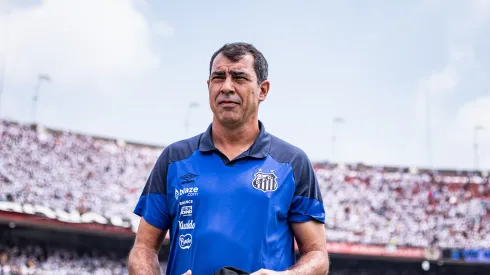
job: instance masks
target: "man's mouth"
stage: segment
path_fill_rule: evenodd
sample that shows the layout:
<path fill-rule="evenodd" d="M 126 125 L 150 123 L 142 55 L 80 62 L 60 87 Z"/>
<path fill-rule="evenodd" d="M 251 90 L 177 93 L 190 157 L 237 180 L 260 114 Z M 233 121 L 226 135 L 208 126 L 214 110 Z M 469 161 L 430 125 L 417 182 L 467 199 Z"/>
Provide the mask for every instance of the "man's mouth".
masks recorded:
<path fill-rule="evenodd" d="M 225 107 L 234 107 L 240 104 L 234 101 L 226 100 L 222 100 L 224 101 L 220 101 L 219 100 L 218 105 Z"/>

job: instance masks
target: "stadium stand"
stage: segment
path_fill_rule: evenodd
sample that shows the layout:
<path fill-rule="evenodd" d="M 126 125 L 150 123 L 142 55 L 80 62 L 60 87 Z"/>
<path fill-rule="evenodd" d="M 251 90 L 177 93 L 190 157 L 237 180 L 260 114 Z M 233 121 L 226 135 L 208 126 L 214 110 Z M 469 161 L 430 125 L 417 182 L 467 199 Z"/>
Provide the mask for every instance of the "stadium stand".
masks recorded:
<path fill-rule="evenodd" d="M 110 238 L 106 236 L 93 236 L 70 233 L 44 229 L 34 229 L 20 226 L 11 229 L 8 225 L 0 226 L 0 275 L 40 274 L 45 275 L 84 275 L 88 274 L 103 275 L 109 274 L 120 275 L 128 274 L 126 266 L 126 257 L 132 243 L 130 239 L 125 240 Z M 422 271 L 420 261 L 406 261 L 393 259 L 361 258 L 331 254 L 332 265 L 330 275 L 411 275 L 462 274 L 466 275 L 489 274 L 490 266 L 467 266 L 459 264 L 432 265 L 429 271 Z M 168 255 L 169 246 L 163 246 L 160 255 L 161 274 L 165 274 L 166 266 L 165 260 Z"/>
<path fill-rule="evenodd" d="M 132 212 L 148 174 L 161 151 L 161 148 L 128 144 L 121 146 L 114 141 L 61 131 L 52 131 L 33 126 L 2 121 L 0 125 L 0 136 L 2 141 L 0 146 L 0 168 L 3 200 L 27 203 L 62 209 L 68 212 L 76 210 L 81 213 L 91 211 L 105 216 L 120 215 L 127 215 Z"/>
<path fill-rule="evenodd" d="M 316 171 L 321 186 L 327 213 L 327 234 L 332 241 L 344 241 L 354 243 L 387 244 L 418 247 L 462 248 L 490 247 L 490 188 L 488 175 L 483 176 L 479 173 L 469 173 L 426 171 L 408 171 L 410 169 L 378 168 L 355 165 L 343 167 L 316 164 Z"/>
<path fill-rule="evenodd" d="M 88 234 L 76 234 L 58 231 L 34 229 L 20 226 L 14 228 L 4 225 L 0 227 L 1 232 L 0 237 L 0 275 L 29 274 L 64 275 L 87 275 L 91 274 L 102 275 L 110 274 L 119 275 L 128 274 L 126 263 L 127 252 L 132 244 L 130 240 L 108 238 L 104 236 L 92 236 Z M 166 265 L 163 259 L 160 264 L 161 272 L 165 271 Z M 162 259 L 166 257 L 163 253 Z"/>
<path fill-rule="evenodd" d="M 342 165 L 323 163 L 314 163 L 315 168 L 322 192 L 327 213 L 326 226 L 329 241 L 356 244 L 386 245 L 428 248 L 490 248 L 490 187 L 488 174 L 474 171 L 448 171 L 422 170 L 394 167 L 373 167 L 360 164 Z M 38 125 L 30 125 L 9 121 L 0 121 L 0 204 L 33 205 L 62 210 L 68 213 L 96 213 L 106 217 L 120 217 L 134 223 L 138 220 L 132 212 L 149 173 L 163 147 L 138 144 L 62 131 L 46 129 Z M 4 262 L 23 267 L 24 274 L 31 274 L 32 259 L 36 259 L 36 268 L 56 270 L 63 274 L 77 270 L 74 274 L 124 274 L 124 261 L 111 258 L 98 258 L 89 253 L 85 256 L 68 248 L 46 249 L 45 245 L 6 244 L 2 242 L 0 248 L 0 265 L 3 270 L 12 268 Z M 338 269 L 335 274 L 350 274 Z M 382 274 L 386 273 L 364 273 L 360 271 L 354 274 Z M 420 274 L 407 272 L 398 274 Z M 68 272 L 62 273 L 64 267 Z"/>
<path fill-rule="evenodd" d="M 435 171 L 428 173 L 370 167 L 359 165 L 340 166 L 316 164 L 316 171 L 323 192 L 327 215 L 328 239 L 356 243 L 385 244 L 393 243 L 406 246 L 421 247 L 435 246 L 442 247 L 490 247 L 490 192 L 489 177 L 478 174 L 465 175 L 454 172 L 450 175 L 438 175 Z M 113 215 L 130 216 L 150 171 L 162 148 L 130 144 L 119 144 L 114 140 L 103 139 L 61 131 L 40 130 L 32 126 L 3 121 L 0 125 L 1 144 L 0 150 L 1 200 L 40 205 L 83 213 L 90 211 L 109 217 Z"/>

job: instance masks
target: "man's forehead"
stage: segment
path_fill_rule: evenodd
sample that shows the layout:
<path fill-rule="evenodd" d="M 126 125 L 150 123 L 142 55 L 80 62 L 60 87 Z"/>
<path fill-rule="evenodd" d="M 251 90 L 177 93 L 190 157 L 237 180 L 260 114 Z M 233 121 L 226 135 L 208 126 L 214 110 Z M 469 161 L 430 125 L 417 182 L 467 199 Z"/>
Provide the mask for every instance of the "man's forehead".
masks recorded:
<path fill-rule="evenodd" d="M 215 59 L 213 62 L 212 68 L 212 72 L 219 71 L 239 71 L 246 72 L 252 70 L 253 70 L 253 56 L 247 54 L 237 61 L 233 61 L 229 59 L 225 56 L 220 53 Z"/>

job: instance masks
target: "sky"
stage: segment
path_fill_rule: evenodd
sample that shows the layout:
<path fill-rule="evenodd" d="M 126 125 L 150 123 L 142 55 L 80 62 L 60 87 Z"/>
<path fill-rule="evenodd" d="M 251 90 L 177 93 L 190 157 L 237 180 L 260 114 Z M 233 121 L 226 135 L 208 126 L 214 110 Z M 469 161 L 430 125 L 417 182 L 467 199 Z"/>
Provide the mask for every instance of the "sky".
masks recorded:
<path fill-rule="evenodd" d="M 41 81 L 35 121 L 51 128 L 159 145 L 166 145 L 205 131 L 212 119 L 206 83 L 210 56 L 225 43 L 240 41 L 254 44 L 265 56 L 269 64 L 270 93 L 260 108 L 259 116 L 267 131 L 303 149 L 313 161 L 358 162 L 374 165 L 392 165 L 455 169 L 476 169 L 473 145 L 476 133 L 479 149 L 478 168 L 490 170 L 490 0 L 338 1 L 244 1 L 92 0 L 77 1 L 55 0 L 0 0 L 0 118 L 28 123 L 32 121 L 32 100 L 39 74 L 49 75 L 50 81 Z M 191 102 L 199 103 L 199 108 L 188 109 Z M 335 117 L 342 118 L 343 123 L 332 123 Z M 186 131 L 185 122 L 188 114 L 190 124 Z M 474 131 L 479 124 L 484 129 Z"/>

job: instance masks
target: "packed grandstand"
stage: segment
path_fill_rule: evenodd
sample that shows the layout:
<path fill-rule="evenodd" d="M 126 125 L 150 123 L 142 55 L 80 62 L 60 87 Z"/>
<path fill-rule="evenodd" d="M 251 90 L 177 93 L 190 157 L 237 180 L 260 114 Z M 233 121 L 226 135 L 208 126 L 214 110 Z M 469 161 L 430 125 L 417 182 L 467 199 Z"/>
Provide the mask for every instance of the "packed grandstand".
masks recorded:
<path fill-rule="evenodd" d="M 340 243 L 422 248 L 490 248 L 490 179 L 488 173 L 471 171 L 443 171 L 386 167 L 376 167 L 359 164 L 340 165 L 327 163 L 314 163 L 327 213 L 326 228 L 329 241 Z M 163 148 L 61 131 L 46 129 L 38 125 L 22 124 L 10 121 L 0 121 L 0 202 L 1 210 L 12 211 L 18 206 L 30 205 L 42 209 L 52 209 L 52 213 L 65 213 L 66 217 L 88 213 L 113 221 L 116 216 L 119 223 L 126 220 L 129 227 L 134 227 L 138 220 L 132 212 L 152 167 Z M 83 255 L 65 248 L 56 249 L 22 243 L 5 243 L 5 236 L 0 244 L 0 267 L 4 272 L 22 269 L 23 274 L 30 274 L 37 270 L 45 270 L 46 274 L 51 274 L 47 270 L 56 270 L 56 274 L 126 274 L 124 259 Z"/>

